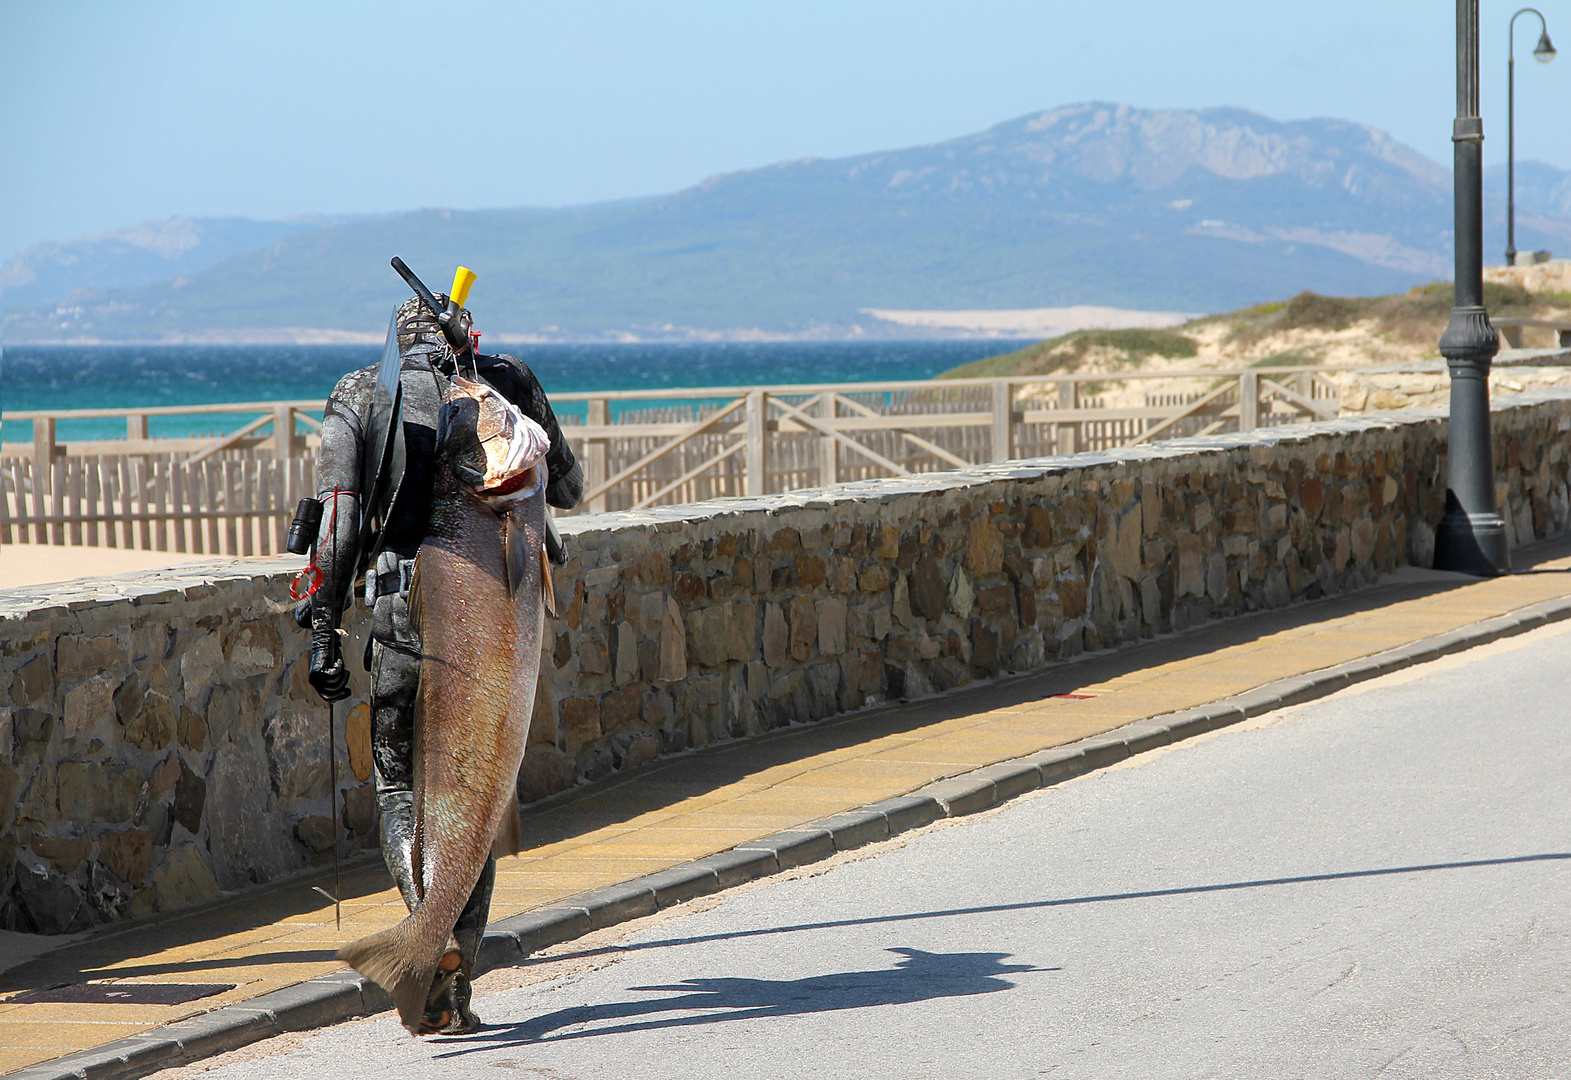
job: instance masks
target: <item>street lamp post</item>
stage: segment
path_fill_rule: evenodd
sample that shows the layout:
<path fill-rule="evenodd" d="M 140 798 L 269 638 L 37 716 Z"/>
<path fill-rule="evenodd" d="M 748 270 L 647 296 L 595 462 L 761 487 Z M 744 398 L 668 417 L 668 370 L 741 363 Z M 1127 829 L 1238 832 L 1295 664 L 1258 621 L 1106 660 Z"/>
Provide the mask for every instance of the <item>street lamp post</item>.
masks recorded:
<path fill-rule="evenodd" d="M 1483 303 L 1482 260 L 1482 122 L 1479 111 L 1478 0 L 1456 0 L 1457 77 L 1456 117 L 1453 128 L 1454 168 L 1455 295 L 1449 321 L 1438 345 L 1450 373 L 1450 413 L 1445 513 L 1436 531 L 1434 567 L 1489 577 L 1510 572 L 1510 564 L 1503 519 L 1496 510 L 1487 376 L 1500 343 Z"/>
<path fill-rule="evenodd" d="M 1556 52 L 1550 40 L 1543 14 L 1536 9 L 1529 7 L 1518 10 L 1511 18 L 1509 33 L 1510 38 L 1508 66 L 1508 197 L 1507 246 L 1505 254 L 1506 266 L 1515 266 L 1516 250 L 1514 240 L 1514 23 L 1521 14 L 1531 13 L 1540 19 L 1541 35 L 1533 51 L 1533 57 L 1542 63 L 1547 63 L 1554 59 Z"/>

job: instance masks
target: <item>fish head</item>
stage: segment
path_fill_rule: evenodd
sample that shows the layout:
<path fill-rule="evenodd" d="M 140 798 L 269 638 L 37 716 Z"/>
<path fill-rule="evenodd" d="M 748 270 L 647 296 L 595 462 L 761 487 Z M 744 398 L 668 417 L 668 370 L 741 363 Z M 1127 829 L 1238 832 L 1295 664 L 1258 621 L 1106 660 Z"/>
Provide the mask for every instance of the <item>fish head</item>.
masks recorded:
<path fill-rule="evenodd" d="M 530 496 L 545 484 L 542 462 L 550 441 L 540 425 L 525 415 L 496 389 L 483 382 L 458 376 L 453 377 L 438 420 L 437 454 L 448 462 L 459 481 L 475 495 L 490 502 Z"/>

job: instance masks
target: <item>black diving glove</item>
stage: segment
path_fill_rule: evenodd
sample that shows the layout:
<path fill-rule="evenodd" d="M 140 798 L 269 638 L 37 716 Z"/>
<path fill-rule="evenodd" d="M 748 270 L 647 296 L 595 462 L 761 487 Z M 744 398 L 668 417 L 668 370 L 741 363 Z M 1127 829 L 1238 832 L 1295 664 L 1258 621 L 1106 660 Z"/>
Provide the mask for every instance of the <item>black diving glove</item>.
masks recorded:
<path fill-rule="evenodd" d="M 336 631 L 313 634 L 308 680 L 322 699 L 330 703 L 342 700 L 350 695 L 348 671 L 343 659 L 339 637 Z"/>

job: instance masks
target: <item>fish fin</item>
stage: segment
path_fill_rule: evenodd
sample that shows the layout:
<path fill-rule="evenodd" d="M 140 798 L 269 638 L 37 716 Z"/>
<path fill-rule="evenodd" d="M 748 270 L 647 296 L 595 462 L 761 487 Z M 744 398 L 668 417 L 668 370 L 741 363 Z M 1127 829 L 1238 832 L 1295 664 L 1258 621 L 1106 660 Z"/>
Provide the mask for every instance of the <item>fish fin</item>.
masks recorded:
<path fill-rule="evenodd" d="M 409 621 L 411 626 L 418 630 L 420 626 L 421 609 L 420 574 L 421 564 L 420 553 L 416 552 L 406 604 Z"/>
<path fill-rule="evenodd" d="M 515 596 L 525 580 L 527 567 L 528 530 L 521 521 L 517 520 L 511 513 L 505 516 L 504 536 L 505 560 L 509 596 Z"/>
<path fill-rule="evenodd" d="M 492 849 L 492 857 L 501 858 L 517 854 L 522 847 L 518 799 L 516 789 L 511 793 L 501 820 Z"/>
<path fill-rule="evenodd" d="M 543 602 L 548 615 L 553 618 L 557 617 L 558 612 L 556 597 L 554 589 L 553 570 L 547 549 L 542 544 L 539 553 L 542 575 Z"/>
<path fill-rule="evenodd" d="M 412 928 L 413 914 L 395 926 L 361 938 L 340 948 L 337 956 L 380 985 L 391 995 L 403 1025 L 413 1034 L 418 1034 L 428 994 L 441 958 L 445 951 L 446 937 L 440 938 L 434 951 L 426 949 L 427 955 L 419 955 L 419 943 Z"/>

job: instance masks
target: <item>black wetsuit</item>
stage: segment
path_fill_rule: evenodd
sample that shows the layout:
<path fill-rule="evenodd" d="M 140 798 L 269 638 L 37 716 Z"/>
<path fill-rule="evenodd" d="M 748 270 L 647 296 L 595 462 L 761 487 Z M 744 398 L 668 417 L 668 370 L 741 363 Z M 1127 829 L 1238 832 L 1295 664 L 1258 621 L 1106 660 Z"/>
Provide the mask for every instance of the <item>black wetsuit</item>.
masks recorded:
<path fill-rule="evenodd" d="M 411 867 L 413 832 L 413 723 L 421 654 L 419 633 L 408 618 L 407 567 L 427 534 L 438 414 L 456 359 L 433 325 L 416 313 L 407 321 L 400 317 L 402 422 L 406 448 L 406 468 L 383 529 L 379 551 L 368 553 L 377 579 L 370 638 L 365 657 L 371 677 L 372 753 L 381 823 L 382 853 L 408 907 L 418 900 Z M 362 483 L 362 460 L 379 366 L 374 365 L 343 376 L 325 403 L 317 476 L 325 513 L 317 551 L 326 586 L 311 601 L 313 639 L 337 629 L 338 605 L 355 602 L 347 596 L 359 562 L 359 488 Z M 582 473 L 537 379 L 525 363 L 507 355 L 479 355 L 472 360 L 477 373 L 541 426 L 549 438 L 547 503 L 563 509 L 575 506 L 582 492 Z M 460 1015 L 473 1024 L 468 984 L 487 919 L 495 862 L 489 860 L 454 930 L 462 960 L 453 989 L 453 1024 L 465 1031 Z M 464 375 L 472 375 L 470 353 L 458 361 Z"/>

